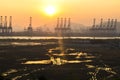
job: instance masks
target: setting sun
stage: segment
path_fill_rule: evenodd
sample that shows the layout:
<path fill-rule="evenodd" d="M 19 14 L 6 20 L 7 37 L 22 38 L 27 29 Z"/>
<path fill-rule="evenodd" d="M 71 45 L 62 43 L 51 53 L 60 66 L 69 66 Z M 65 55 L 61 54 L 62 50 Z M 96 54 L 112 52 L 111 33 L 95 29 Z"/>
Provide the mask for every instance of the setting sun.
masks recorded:
<path fill-rule="evenodd" d="M 56 10 L 54 6 L 47 6 L 45 9 L 45 13 L 49 15 L 54 15 L 56 12 Z"/>

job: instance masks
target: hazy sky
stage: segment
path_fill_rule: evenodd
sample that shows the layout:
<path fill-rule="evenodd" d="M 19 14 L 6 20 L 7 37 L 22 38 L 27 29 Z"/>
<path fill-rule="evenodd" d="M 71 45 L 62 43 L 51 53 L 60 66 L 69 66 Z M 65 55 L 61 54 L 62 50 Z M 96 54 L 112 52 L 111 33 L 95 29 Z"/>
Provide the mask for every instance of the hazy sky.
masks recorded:
<path fill-rule="evenodd" d="M 92 20 L 93 18 L 97 18 L 99 20 L 101 18 L 103 18 L 107 20 L 107 18 L 118 18 L 116 19 L 120 20 L 120 12 L 119 7 L 120 9 L 120 0 L 0 0 L 0 16 L 13 16 L 13 25 L 15 28 L 16 29 L 23 29 L 23 28 L 28 26 L 29 22 L 29 17 L 32 16 L 33 18 L 33 26 L 36 27 L 41 26 L 45 24 L 48 25 L 48 24 L 52 24 L 56 22 L 56 18 L 59 17 L 70 17 L 72 18 L 72 22 L 80 23 L 81 24 L 90 25 L 92 24 Z M 55 6 L 57 13 L 55 15 L 51 16 L 50 16 L 46 14 L 45 15 L 44 8 L 48 6 L 49 5 Z"/>

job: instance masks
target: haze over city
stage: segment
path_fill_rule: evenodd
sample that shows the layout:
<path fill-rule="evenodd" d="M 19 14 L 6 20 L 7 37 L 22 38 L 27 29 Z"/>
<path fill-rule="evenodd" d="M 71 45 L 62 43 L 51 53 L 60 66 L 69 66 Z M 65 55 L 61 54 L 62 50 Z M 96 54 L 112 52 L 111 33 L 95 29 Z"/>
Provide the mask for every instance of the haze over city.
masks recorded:
<path fill-rule="evenodd" d="M 101 18 L 107 19 L 110 18 L 117 18 L 119 22 L 120 18 L 119 16 L 120 12 L 119 10 L 120 4 L 120 0 L 0 0 L 0 16 L 13 16 L 13 24 L 14 30 L 19 31 L 24 29 L 24 27 L 28 27 L 29 23 L 29 17 L 32 16 L 33 18 L 33 28 L 34 28 L 45 25 L 50 25 L 54 27 L 56 22 L 57 17 L 70 17 L 72 22 L 73 23 L 77 23 L 87 25 L 87 26 L 92 25 L 92 19 L 95 18 L 99 20 Z M 53 10 L 53 14 L 49 13 L 49 9 L 51 9 Z M 48 12 L 47 10 L 48 8 Z"/>

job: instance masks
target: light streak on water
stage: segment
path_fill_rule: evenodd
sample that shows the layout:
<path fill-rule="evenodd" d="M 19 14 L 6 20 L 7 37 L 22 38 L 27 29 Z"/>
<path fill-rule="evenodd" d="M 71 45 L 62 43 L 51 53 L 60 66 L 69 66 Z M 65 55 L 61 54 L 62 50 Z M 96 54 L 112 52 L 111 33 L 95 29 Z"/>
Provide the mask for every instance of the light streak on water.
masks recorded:
<path fill-rule="evenodd" d="M 120 39 L 120 37 L 63 37 L 65 38 L 61 37 L 35 37 L 21 36 L 0 36 L 1 41 L 3 39 L 13 39 L 18 40 L 16 39 L 21 40 L 35 40 L 48 39 Z"/>
<path fill-rule="evenodd" d="M 95 68 L 95 71 L 93 72 L 89 72 L 89 73 L 91 76 L 90 80 L 100 80 L 96 77 L 98 76 L 98 72 L 99 74 L 101 70 L 103 71 L 107 71 L 105 72 L 110 73 L 109 75 L 104 78 L 104 80 L 106 80 L 112 77 L 114 77 L 112 76 L 118 74 L 116 72 L 112 70 L 112 68 L 106 66 L 104 67 L 95 66 L 91 65 L 85 65 L 89 68 Z M 103 79 L 102 78 L 102 80 L 103 80 Z"/>
<path fill-rule="evenodd" d="M 86 64 L 85 66 L 88 68 L 95 68 L 95 66 L 93 65 Z"/>
<path fill-rule="evenodd" d="M 35 46 L 44 45 L 53 44 L 57 44 L 54 42 L 41 42 L 43 43 L 39 42 L 0 42 L 0 46 L 7 46 L 11 45 L 16 46 Z"/>
<path fill-rule="evenodd" d="M 12 79 L 12 80 L 16 80 L 22 78 L 22 76 L 17 76 L 13 78 Z"/>
<path fill-rule="evenodd" d="M 28 61 L 24 63 L 21 64 L 50 64 L 52 62 L 49 60 L 43 60 L 39 61 Z"/>
<path fill-rule="evenodd" d="M 11 69 L 6 72 L 2 73 L 3 76 L 6 76 L 13 73 L 17 72 L 17 70 L 15 69 Z"/>
<path fill-rule="evenodd" d="M 22 64 L 44 64 L 45 65 L 45 64 L 53 64 L 53 65 L 64 65 L 64 64 L 71 64 L 72 63 L 72 64 L 85 63 L 85 62 L 92 62 L 92 60 L 90 59 L 89 58 L 95 58 L 95 56 L 87 55 L 87 53 L 82 53 L 81 51 L 80 53 L 69 53 L 69 54 L 55 54 L 53 53 L 53 54 L 51 53 L 50 54 L 45 54 L 48 55 L 50 58 L 49 60 L 27 61 L 28 62 L 22 63 Z M 75 56 L 73 60 L 67 60 L 66 58 L 63 58 L 64 56 Z M 86 58 L 85 60 L 79 60 L 82 57 L 82 58 Z M 78 60 L 76 60 L 76 56 Z M 48 52 L 51 52 L 51 51 L 48 51 Z M 51 54 L 52 54 L 52 57 Z M 78 58 L 79 57 L 79 59 Z M 81 56 L 81 57 L 80 56 Z M 88 57 L 88 58 L 87 58 Z"/>

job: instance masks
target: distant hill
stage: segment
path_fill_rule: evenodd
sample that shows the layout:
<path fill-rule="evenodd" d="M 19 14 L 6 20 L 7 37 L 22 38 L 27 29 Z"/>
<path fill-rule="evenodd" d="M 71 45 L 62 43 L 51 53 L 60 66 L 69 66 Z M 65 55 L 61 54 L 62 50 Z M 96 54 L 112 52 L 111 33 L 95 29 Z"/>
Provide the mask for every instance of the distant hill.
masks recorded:
<path fill-rule="evenodd" d="M 87 27 L 85 25 L 77 23 L 72 23 L 71 28 L 73 31 L 74 32 L 78 32 L 76 33 L 80 32 L 84 32 L 85 31 Z"/>
<path fill-rule="evenodd" d="M 120 33 L 120 22 L 117 22 L 117 32 Z"/>

